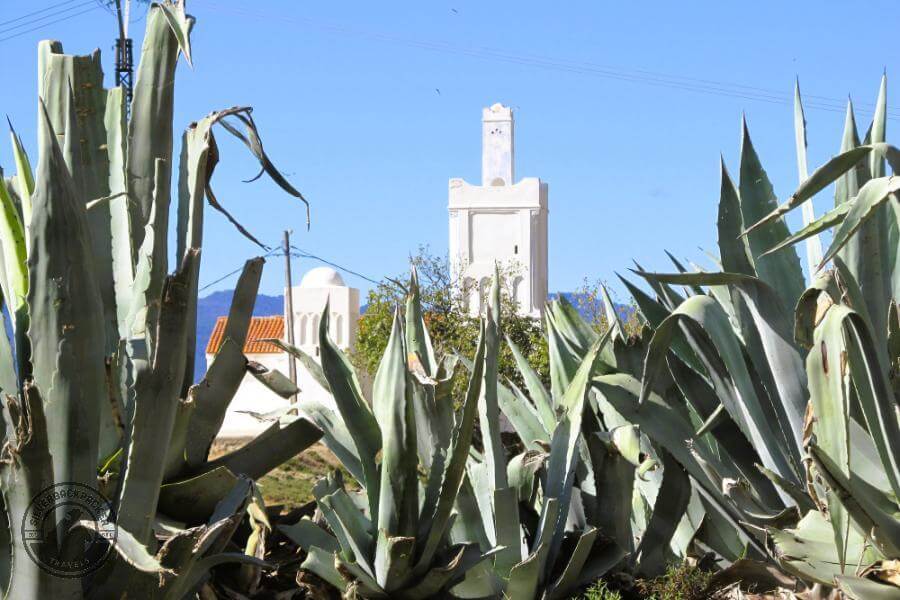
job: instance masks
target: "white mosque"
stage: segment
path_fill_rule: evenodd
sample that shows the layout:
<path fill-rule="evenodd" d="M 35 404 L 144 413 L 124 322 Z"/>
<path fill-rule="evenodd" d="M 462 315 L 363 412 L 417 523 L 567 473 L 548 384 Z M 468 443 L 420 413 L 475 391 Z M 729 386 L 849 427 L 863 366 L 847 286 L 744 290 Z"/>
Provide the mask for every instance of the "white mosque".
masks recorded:
<path fill-rule="evenodd" d="M 294 343 L 308 355 L 319 360 L 318 332 L 323 309 L 328 301 L 330 313 L 330 336 L 343 351 L 352 350 L 355 345 L 360 306 L 358 289 L 348 287 L 339 273 L 328 267 L 319 267 L 306 272 L 299 285 L 292 287 L 294 315 Z M 255 436 L 271 424 L 256 419 L 248 412 L 267 413 L 282 407 L 288 401 L 272 392 L 247 372 L 230 406 L 219 434 L 219 438 L 238 438 Z M 288 355 L 272 344 L 260 340 L 276 338 L 286 340 L 284 315 L 252 317 L 244 350 L 247 359 L 285 374 L 289 373 Z M 303 396 L 334 407 L 333 399 L 297 361 L 297 385 Z M 219 317 L 206 348 L 206 360 L 209 367 L 222 342 L 227 317 Z"/>
<path fill-rule="evenodd" d="M 481 312 L 496 262 L 513 275 L 510 290 L 522 314 L 539 318 L 548 294 L 548 185 L 537 178 L 524 178 L 516 182 L 514 175 L 514 121 L 512 109 L 498 103 L 482 110 L 482 183 L 476 186 L 456 177 L 449 180 L 449 252 L 454 280 L 462 283 L 469 292 L 468 305 L 473 315 Z M 295 344 L 318 360 L 319 353 L 317 333 L 324 305 L 329 301 L 331 337 L 345 352 L 354 350 L 360 311 L 359 290 L 347 286 L 339 273 L 329 267 L 317 267 L 306 273 L 298 286 L 292 288 Z M 256 435 L 269 425 L 254 418 L 247 412 L 266 413 L 283 406 L 288 401 L 268 390 L 248 373 L 230 405 L 219 438 L 235 438 Z M 275 338 L 286 339 L 284 315 L 253 317 L 244 350 L 247 359 L 288 374 L 288 356 L 274 345 L 259 340 Z M 303 395 L 334 407 L 332 398 L 297 362 L 297 384 Z M 221 343 L 227 317 L 219 317 L 206 349 L 207 366 L 211 362 Z"/>

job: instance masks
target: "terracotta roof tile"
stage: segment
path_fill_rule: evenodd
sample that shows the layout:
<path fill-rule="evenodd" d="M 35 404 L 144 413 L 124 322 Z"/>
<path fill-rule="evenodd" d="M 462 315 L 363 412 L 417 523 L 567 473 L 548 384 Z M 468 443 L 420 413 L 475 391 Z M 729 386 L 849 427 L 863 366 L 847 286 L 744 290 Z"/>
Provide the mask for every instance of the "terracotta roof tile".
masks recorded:
<path fill-rule="evenodd" d="M 284 317 L 279 315 L 274 316 L 252 317 L 250 323 L 246 342 L 243 350 L 245 354 L 270 354 L 283 352 L 277 346 L 260 340 L 272 338 L 284 339 Z M 206 348 L 206 354 L 216 354 L 223 341 L 228 317 L 218 317 Z"/>

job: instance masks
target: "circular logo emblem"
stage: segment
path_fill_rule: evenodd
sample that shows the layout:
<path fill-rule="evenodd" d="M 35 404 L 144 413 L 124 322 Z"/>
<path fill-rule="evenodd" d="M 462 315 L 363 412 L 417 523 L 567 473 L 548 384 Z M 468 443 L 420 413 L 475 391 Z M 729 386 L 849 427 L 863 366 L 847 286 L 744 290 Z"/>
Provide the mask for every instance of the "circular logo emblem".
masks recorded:
<path fill-rule="evenodd" d="M 72 482 L 56 484 L 45 489 L 35 496 L 25 512 L 21 527 L 21 535 L 30 558 L 44 571 L 58 577 L 69 578 L 82 577 L 99 568 L 111 553 L 117 534 L 111 503 L 98 491 L 83 484 Z M 90 525 L 75 527 L 81 521 L 85 521 Z"/>

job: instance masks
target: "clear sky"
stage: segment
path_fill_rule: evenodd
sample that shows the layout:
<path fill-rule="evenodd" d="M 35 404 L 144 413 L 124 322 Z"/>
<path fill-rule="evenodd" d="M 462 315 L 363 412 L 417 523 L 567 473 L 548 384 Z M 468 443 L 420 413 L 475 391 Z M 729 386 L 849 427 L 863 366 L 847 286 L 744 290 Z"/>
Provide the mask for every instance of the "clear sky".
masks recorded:
<path fill-rule="evenodd" d="M 719 152 L 736 175 L 741 113 L 747 111 L 752 137 L 781 199 L 797 184 L 790 99 L 795 74 L 812 106 L 807 107 L 811 169 L 838 150 L 847 93 L 857 105 L 860 128 L 866 128 L 882 71 L 900 78 L 895 32 L 900 22 L 895 1 L 746 2 L 482 2 L 459 0 L 380 3 L 190 0 L 187 11 L 198 18 L 193 36 L 194 70 L 180 64 L 176 96 L 175 132 L 212 110 L 239 104 L 252 105 L 268 154 L 313 204 L 312 231 L 305 232 L 303 207 L 269 182 L 240 183 L 257 172 L 245 149 L 219 133 L 222 158 L 213 182 L 219 200 L 260 239 L 275 244 L 285 228 L 293 228 L 296 245 L 377 279 L 404 271 L 407 255 L 422 243 L 443 254 L 447 247 L 447 180 L 452 176 L 480 182 L 480 110 L 499 101 L 516 108 L 516 175 L 542 177 L 550 189 L 550 290 L 574 290 L 585 277 L 611 280 L 635 260 L 654 270 L 671 270 L 662 249 L 704 263 L 702 248 L 714 249 Z M 0 111 L 9 115 L 34 155 L 37 40 L 60 38 L 66 51 L 82 53 L 101 47 L 110 86 L 115 19 L 86 0 L 72 0 L 38 15 L 9 23 L 13 19 L 63 1 L 0 2 Z M 260 252 L 217 213 L 208 211 L 201 285 L 211 282 Z M 282 287 L 283 264 L 270 259 L 261 291 L 275 294 Z M 0 165 L 11 171 L 9 145 L 0 143 Z M 829 191 L 816 198 L 817 215 L 833 203 Z M 317 263 L 304 258 L 294 263 L 295 277 Z M 131 29 L 137 49 L 145 22 L 136 20 Z M 348 284 L 368 290 L 368 282 L 345 274 Z M 233 287 L 234 277 L 204 291 Z M 889 106 L 900 106 L 893 96 L 889 78 Z M 47 16 L 28 28 L 20 25 Z"/>

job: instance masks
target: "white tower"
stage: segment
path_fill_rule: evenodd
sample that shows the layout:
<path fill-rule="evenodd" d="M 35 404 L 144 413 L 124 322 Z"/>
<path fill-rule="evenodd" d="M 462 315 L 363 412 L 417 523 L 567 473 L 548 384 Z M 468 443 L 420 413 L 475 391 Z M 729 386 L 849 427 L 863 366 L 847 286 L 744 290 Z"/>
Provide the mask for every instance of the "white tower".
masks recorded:
<path fill-rule="evenodd" d="M 537 178 L 525 178 L 516 183 L 514 177 L 514 120 L 511 108 L 496 104 L 483 110 L 482 127 L 482 186 L 472 185 L 459 178 L 449 179 L 449 251 L 455 279 L 469 290 L 469 310 L 474 314 L 481 313 L 496 261 L 506 271 L 512 271 L 511 292 L 522 314 L 540 318 L 547 297 L 548 265 L 547 259 L 548 185 Z"/>
<path fill-rule="evenodd" d="M 321 361 L 318 335 L 321 318 L 326 302 L 329 307 L 329 337 L 344 351 L 352 351 L 355 346 L 360 313 L 359 290 L 347 286 L 339 273 L 328 267 L 316 267 L 306 273 L 298 286 L 293 286 L 293 296 L 295 340 L 296 345 L 317 362 Z M 321 386 L 305 367 L 297 363 L 297 384 L 301 391 L 300 397 L 312 399 L 332 408 L 336 407 L 330 392 Z"/>

